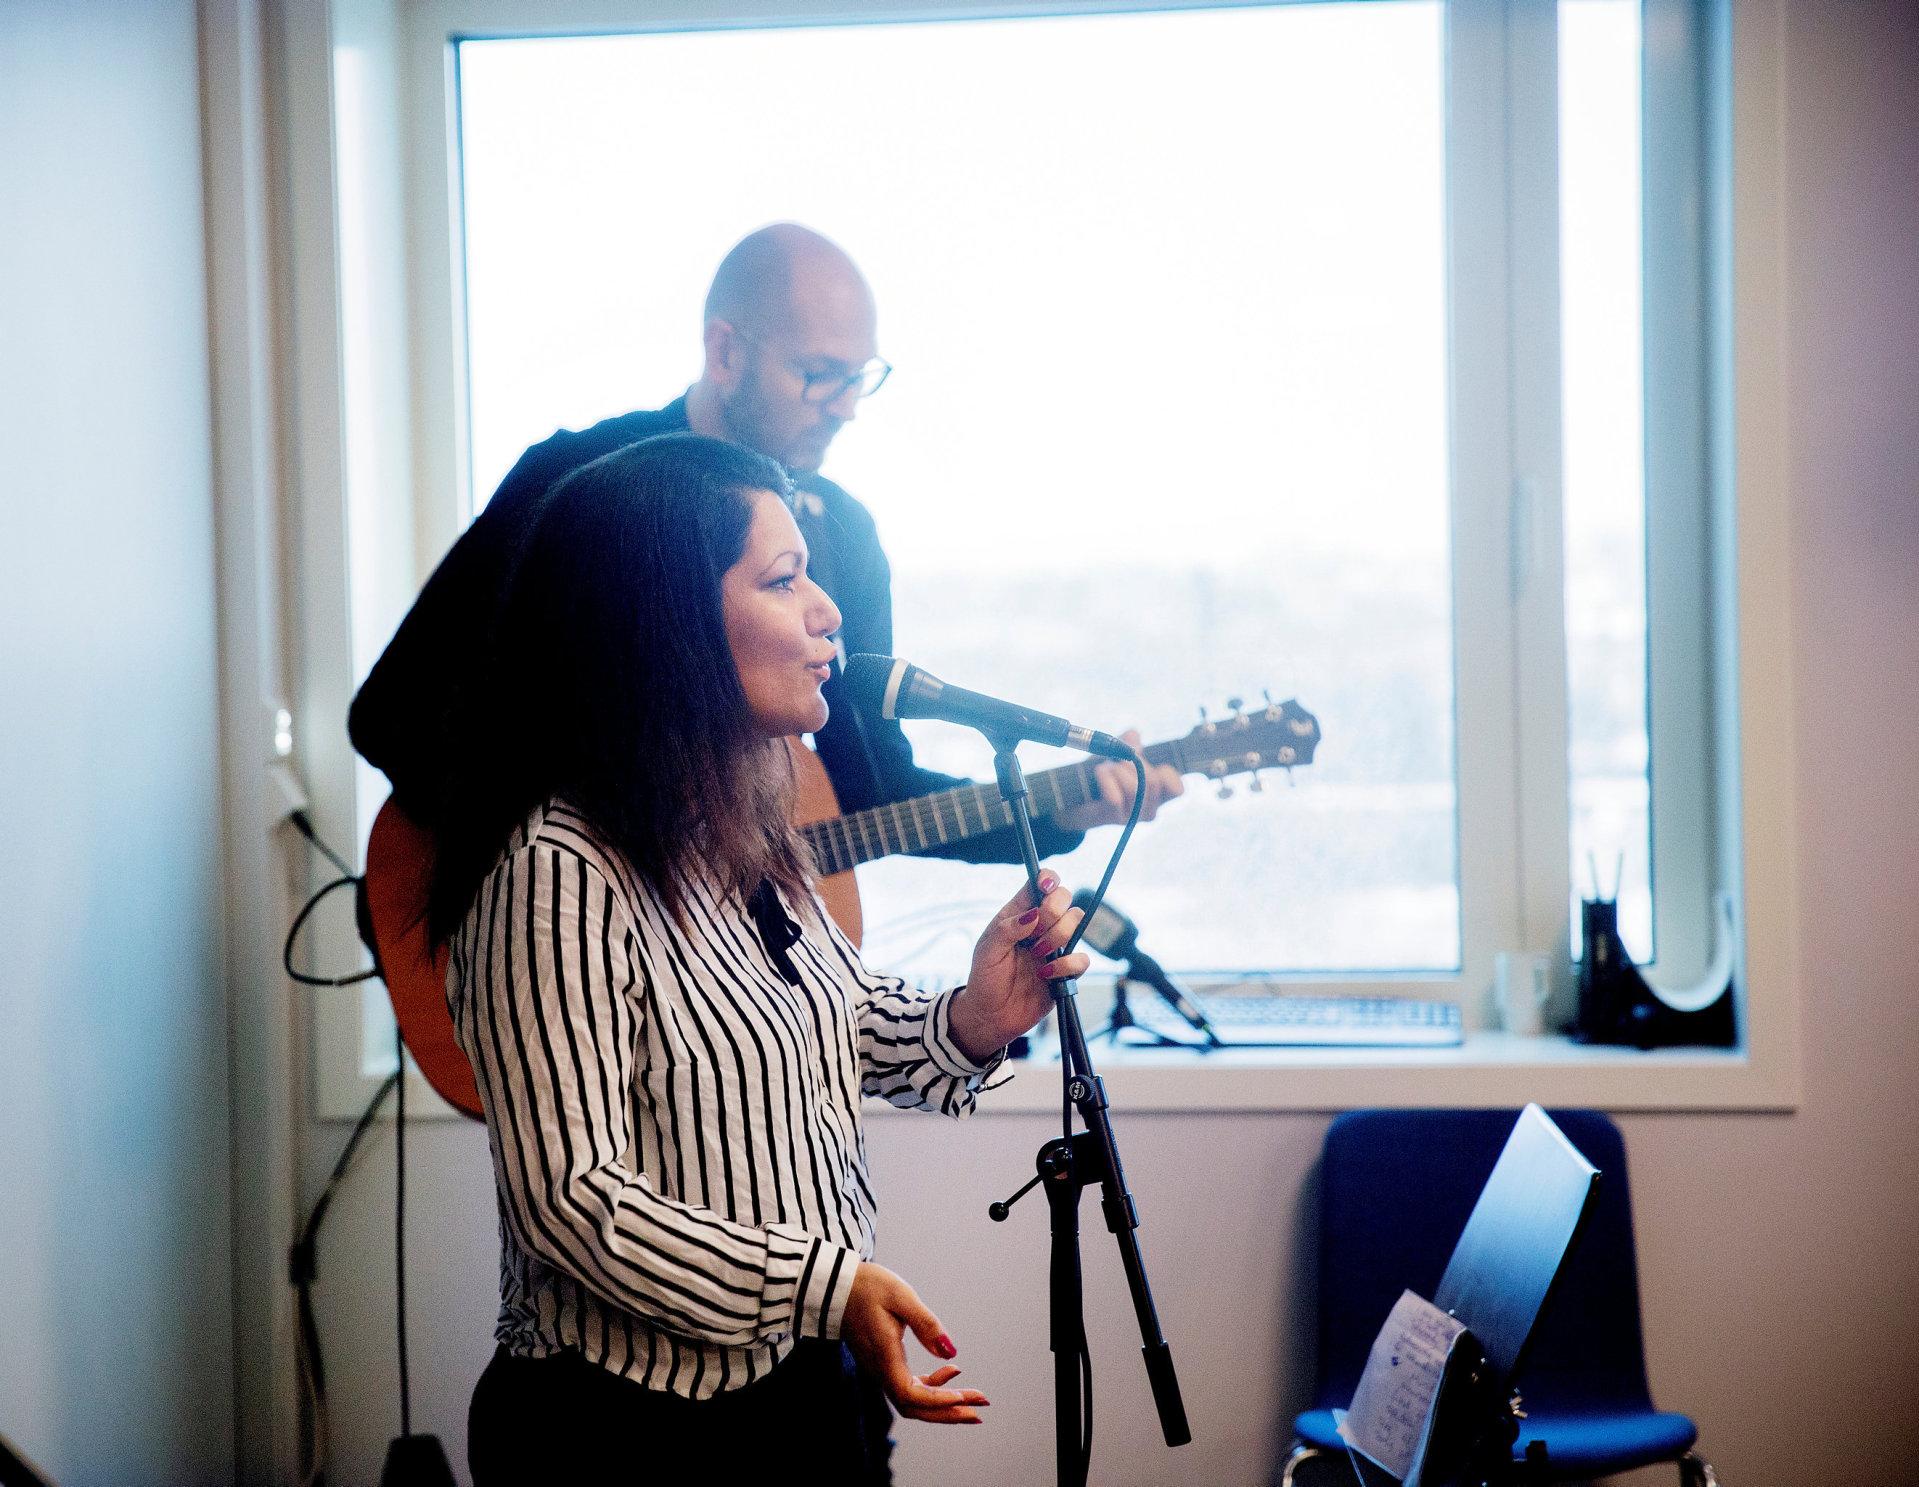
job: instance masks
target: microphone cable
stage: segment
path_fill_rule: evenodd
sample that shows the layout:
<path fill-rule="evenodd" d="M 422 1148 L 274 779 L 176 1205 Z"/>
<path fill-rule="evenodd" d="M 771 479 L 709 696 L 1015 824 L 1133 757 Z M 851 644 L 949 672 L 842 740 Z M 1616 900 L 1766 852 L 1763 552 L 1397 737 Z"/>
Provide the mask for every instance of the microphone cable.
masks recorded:
<path fill-rule="evenodd" d="M 1058 953 L 1062 956 L 1070 953 L 1077 947 L 1103 902 L 1120 861 L 1140 818 L 1146 786 L 1146 771 L 1143 759 L 1136 752 L 1132 760 L 1135 772 L 1135 787 L 1130 814 L 1110 856 L 1087 909 L 1083 912 L 1080 924 Z M 1061 1057 L 1064 1076 L 1062 1089 L 1063 1109 L 1063 1139 L 1070 1142 L 1072 1135 L 1072 1102 L 1067 1089 L 1074 1074 L 1088 1072 L 1077 1067 L 1074 1052 L 1061 1042 Z"/>
<path fill-rule="evenodd" d="M 317 1276 L 317 1241 L 321 1224 L 366 1135 L 389 1094 L 395 1099 L 395 1198 L 396 1326 L 402 1439 L 411 1438 L 410 1377 L 406 1317 L 405 1212 L 405 1046 L 396 1020 L 396 1067 L 368 1100 L 288 1255 L 288 1278 L 296 1290 L 296 1365 L 311 1412 L 310 1438 L 303 1443 L 307 1456 L 298 1466 L 300 1487 L 324 1487 L 330 1454 L 330 1417 L 322 1346 L 310 1291 Z M 295 968 L 292 956 L 301 931 L 321 902 L 342 887 L 362 885 L 363 879 L 319 835 L 305 809 L 290 811 L 288 821 L 339 874 L 313 893 L 295 915 L 283 944 L 282 960 L 287 976 L 302 985 L 343 988 L 380 977 L 379 964 L 345 976 L 313 976 Z"/>
<path fill-rule="evenodd" d="M 293 963 L 293 953 L 298 936 L 309 918 L 323 900 L 342 887 L 358 887 L 363 880 L 318 834 L 304 809 L 294 809 L 287 818 L 297 831 L 334 867 L 339 875 L 314 892 L 295 915 L 283 944 L 282 962 L 285 973 L 299 984 L 326 987 L 339 987 L 358 984 L 380 976 L 377 965 L 345 976 L 313 976 L 298 970 Z"/>
<path fill-rule="evenodd" d="M 1092 908 L 1082 918 L 1081 923 L 1064 948 L 1067 953 L 1078 945 L 1094 912 L 1102 905 L 1118 864 L 1140 819 L 1146 787 L 1146 768 L 1143 760 L 1136 752 L 1131 761 L 1135 771 L 1135 789 L 1129 817 L 1116 843 L 1093 895 Z"/>
<path fill-rule="evenodd" d="M 317 1276 L 317 1236 L 326 1213 L 381 1105 L 401 1084 L 398 1070 L 382 1083 L 361 1114 L 289 1254 L 289 1281 L 297 1291 L 296 1356 L 300 1377 L 312 1411 L 310 1440 L 306 1443 L 309 1454 L 299 1473 L 301 1487 L 323 1487 L 330 1454 L 330 1421 L 322 1346 L 311 1298 L 311 1287 Z"/>

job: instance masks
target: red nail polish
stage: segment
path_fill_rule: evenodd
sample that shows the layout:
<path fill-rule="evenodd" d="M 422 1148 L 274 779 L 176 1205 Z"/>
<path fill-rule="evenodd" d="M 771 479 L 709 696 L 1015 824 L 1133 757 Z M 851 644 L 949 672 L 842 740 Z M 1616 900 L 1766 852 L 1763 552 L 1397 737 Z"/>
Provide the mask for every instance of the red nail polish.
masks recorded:
<path fill-rule="evenodd" d="M 1017 923 L 1023 926 L 1033 923 L 1039 915 L 1040 909 L 1036 907 L 1025 912 L 1018 918 Z"/>
<path fill-rule="evenodd" d="M 936 1339 L 935 1352 L 941 1357 L 950 1360 L 956 1356 L 956 1348 L 949 1336 L 943 1333 Z"/>
<path fill-rule="evenodd" d="M 1057 887 L 1059 881 L 1056 876 L 1049 874 L 1042 876 L 1039 881 L 1039 887 L 1043 893 L 1049 893 Z"/>

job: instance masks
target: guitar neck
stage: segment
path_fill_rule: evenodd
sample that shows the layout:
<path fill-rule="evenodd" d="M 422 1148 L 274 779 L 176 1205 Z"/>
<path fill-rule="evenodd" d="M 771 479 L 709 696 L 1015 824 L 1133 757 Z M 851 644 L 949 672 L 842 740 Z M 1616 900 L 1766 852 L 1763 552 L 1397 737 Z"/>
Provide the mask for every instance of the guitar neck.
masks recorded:
<path fill-rule="evenodd" d="M 994 784 L 959 787 L 812 823 L 801 830 L 823 875 L 835 874 L 890 855 L 922 852 L 1013 825 L 1013 814 Z M 1052 816 L 1090 801 L 1098 794 L 1094 762 L 1084 762 L 1027 775 L 1028 811 L 1035 819 Z M 1168 762 L 1184 770 L 1179 742 L 1150 746 L 1141 751 L 1150 766 Z"/>

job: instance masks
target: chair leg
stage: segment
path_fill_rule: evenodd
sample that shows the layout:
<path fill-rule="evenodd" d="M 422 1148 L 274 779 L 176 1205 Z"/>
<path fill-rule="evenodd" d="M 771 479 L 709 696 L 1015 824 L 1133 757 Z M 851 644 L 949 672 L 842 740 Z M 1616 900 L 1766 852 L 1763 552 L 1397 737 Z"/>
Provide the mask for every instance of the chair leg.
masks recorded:
<path fill-rule="evenodd" d="M 1319 1449 L 1301 1442 L 1295 1445 L 1283 1467 L 1278 1487 L 1293 1487 L 1297 1468 L 1303 1461 L 1323 1454 Z"/>
<path fill-rule="evenodd" d="M 1718 1480 L 1712 1466 L 1694 1452 L 1688 1451 L 1678 1461 L 1682 1487 L 1717 1487 Z"/>

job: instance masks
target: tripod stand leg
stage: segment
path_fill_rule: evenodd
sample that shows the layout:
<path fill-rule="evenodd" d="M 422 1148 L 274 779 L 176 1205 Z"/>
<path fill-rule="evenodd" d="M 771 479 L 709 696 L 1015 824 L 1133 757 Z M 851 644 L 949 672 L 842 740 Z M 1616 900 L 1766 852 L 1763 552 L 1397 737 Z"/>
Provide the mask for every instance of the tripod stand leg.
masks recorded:
<path fill-rule="evenodd" d="M 1080 1184 L 1070 1170 L 1048 1180 L 1046 1189 L 1052 1221 L 1050 1346 L 1053 1356 L 1055 1392 L 1057 1481 L 1067 1487 L 1083 1487 L 1089 1467 L 1084 1448 L 1082 1381 L 1082 1356 L 1085 1346 L 1081 1261 L 1078 1223 Z"/>
<path fill-rule="evenodd" d="M 1716 1487 L 1717 1478 L 1710 1464 L 1693 1452 L 1688 1450 L 1678 1461 L 1682 1487 Z"/>

